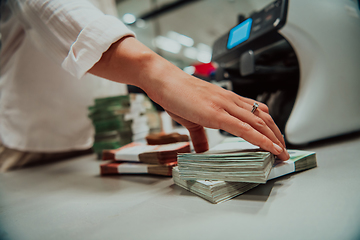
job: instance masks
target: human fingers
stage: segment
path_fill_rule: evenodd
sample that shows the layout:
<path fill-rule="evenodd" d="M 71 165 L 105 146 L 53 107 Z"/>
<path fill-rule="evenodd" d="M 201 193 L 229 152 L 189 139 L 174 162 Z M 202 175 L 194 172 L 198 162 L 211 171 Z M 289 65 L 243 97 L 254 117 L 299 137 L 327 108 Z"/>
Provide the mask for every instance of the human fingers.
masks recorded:
<path fill-rule="evenodd" d="M 283 148 L 282 152 L 279 156 L 279 158 L 284 159 L 289 157 L 287 152 L 281 142 L 277 137 L 275 134 L 269 127 L 265 121 L 247 109 L 243 108 L 237 108 L 236 110 L 232 109 L 228 110 L 231 115 L 237 118 L 243 122 L 247 123 L 257 131 L 265 136 L 277 145 Z M 256 111 L 260 111 L 262 110 L 258 110 Z"/>
<path fill-rule="evenodd" d="M 194 123 L 176 115 L 168 111 L 167 111 L 169 114 L 174 120 L 182 125 L 187 128 L 190 134 L 190 137 L 196 152 L 199 153 L 207 151 L 209 148 L 208 142 L 205 130 L 201 125 L 197 124 Z"/>
<path fill-rule="evenodd" d="M 284 138 L 281 132 L 270 115 L 267 113 L 261 110 L 259 111 L 255 111 L 254 114 L 255 115 L 262 119 L 266 124 L 272 131 L 279 140 L 280 140 L 283 147 L 286 148 L 286 146 Z"/>
<path fill-rule="evenodd" d="M 238 100 L 236 102 L 237 105 L 248 110 L 251 114 L 251 111 L 255 102 L 259 104 L 259 106 L 255 112 L 252 114 L 257 116 L 262 119 L 275 135 L 277 139 L 281 142 L 281 144 L 285 149 L 286 147 L 285 141 L 281 132 L 269 114 L 268 107 L 264 104 L 251 99 L 239 96 Z"/>
<path fill-rule="evenodd" d="M 266 136 L 261 133 L 254 128 L 248 123 L 244 122 L 237 118 L 224 111 L 223 113 L 218 115 L 214 116 L 214 121 L 219 123 L 220 128 L 230 133 L 242 138 L 251 143 L 258 146 L 263 149 L 272 153 L 277 156 L 282 160 L 287 160 L 288 158 L 286 154 L 283 154 L 284 149 L 282 147 L 275 143 Z"/>
<path fill-rule="evenodd" d="M 269 113 L 269 110 L 267 105 L 263 103 L 253 100 L 255 99 L 248 98 L 241 96 L 240 96 L 236 94 L 236 95 L 240 101 L 245 102 L 250 105 L 253 106 L 254 102 L 258 103 L 259 107 L 257 107 L 263 111 L 263 112 L 268 113 Z"/>
<path fill-rule="evenodd" d="M 283 148 L 282 152 L 277 156 L 280 157 L 278 158 L 287 160 L 289 157 L 288 153 L 285 148 L 281 142 L 263 119 L 254 114 L 249 110 L 245 108 L 238 108 L 235 110 L 231 109 L 231 111 L 229 108 L 229 113 L 243 122 L 247 123 L 257 131 L 265 136 L 269 139 L 275 144 Z M 257 110 L 259 112 L 263 110 Z"/>
<path fill-rule="evenodd" d="M 205 130 L 202 126 L 198 125 L 196 128 L 192 127 L 193 128 L 188 128 L 190 134 L 191 140 L 193 144 L 194 148 L 197 153 L 205 152 L 205 151 L 209 150 L 209 147 L 207 138 Z"/>

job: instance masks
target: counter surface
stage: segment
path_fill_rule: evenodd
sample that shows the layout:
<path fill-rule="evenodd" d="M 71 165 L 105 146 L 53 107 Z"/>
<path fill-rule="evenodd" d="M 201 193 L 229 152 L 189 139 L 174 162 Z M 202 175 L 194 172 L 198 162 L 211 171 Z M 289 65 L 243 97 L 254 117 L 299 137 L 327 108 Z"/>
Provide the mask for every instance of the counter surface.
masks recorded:
<path fill-rule="evenodd" d="M 95 155 L 89 155 L 51 164 L 0 174 L 0 239 L 123 239 L 179 239 L 183 240 L 194 239 L 352 239 L 360 239 L 360 156 L 360 133 L 308 146 L 306 150 L 316 151 L 318 164 L 317 168 L 273 180 L 231 200 L 215 205 L 173 184 L 172 178 L 134 175 L 99 177 L 99 161 L 95 161 Z"/>

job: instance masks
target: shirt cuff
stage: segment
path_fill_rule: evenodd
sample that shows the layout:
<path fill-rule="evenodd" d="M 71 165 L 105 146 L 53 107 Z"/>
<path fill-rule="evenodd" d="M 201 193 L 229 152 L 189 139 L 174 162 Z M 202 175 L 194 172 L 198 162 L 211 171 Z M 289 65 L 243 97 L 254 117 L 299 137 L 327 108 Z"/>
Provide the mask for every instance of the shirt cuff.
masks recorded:
<path fill-rule="evenodd" d="M 96 63 L 99 61 L 103 54 L 113 43 L 126 36 L 135 36 L 134 32 L 129 29 L 116 17 L 108 15 L 104 15 L 104 16 L 88 24 L 79 34 L 75 42 L 71 46 L 69 53 L 62 63 L 62 67 L 67 71 L 79 79 L 86 74 L 89 69 Z"/>

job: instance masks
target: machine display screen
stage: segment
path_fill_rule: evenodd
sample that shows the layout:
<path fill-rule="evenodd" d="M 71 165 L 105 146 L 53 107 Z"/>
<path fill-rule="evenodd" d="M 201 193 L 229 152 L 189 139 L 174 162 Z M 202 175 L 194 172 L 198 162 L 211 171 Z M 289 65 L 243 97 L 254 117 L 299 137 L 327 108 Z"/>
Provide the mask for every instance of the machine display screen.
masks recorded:
<path fill-rule="evenodd" d="M 227 44 L 227 48 L 230 49 L 240 44 L 248 39 L 250 35 L 250 32 L 252 24 L 252 18 L 248 18 L 248 19 L 238 25 L 230 30 L 230 31 Z"/>

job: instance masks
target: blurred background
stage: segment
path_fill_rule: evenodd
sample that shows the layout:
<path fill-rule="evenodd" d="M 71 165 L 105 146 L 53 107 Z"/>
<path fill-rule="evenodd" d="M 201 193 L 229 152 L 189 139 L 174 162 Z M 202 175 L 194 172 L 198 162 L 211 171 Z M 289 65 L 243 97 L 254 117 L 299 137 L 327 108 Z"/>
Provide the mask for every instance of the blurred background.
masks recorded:
<path fill-rule="evenodd" d="M 106 0 L 100 1 L 96 0 L 91 0 L 92 3 L 107 14 L 115 15 L 125 23 L 129 28 L 135 32 L 138 40 L 180 68 L 190 74 L 194 74 L 198 77 L 209 80 L 209 76 L 215 67 L 210 63 L 212 55 L 212 48 L 215 41 L 221 36 L 228 32 L 230 29 L 238 24 L 238 15 L 241 14 L 246 17 L 253 12 L 261 9 L 273 1 L 269 0 L 189 0 Z M 122 95 L 127 93 L 128 91 L 126 86 L 94 78 L 93 84 L 94 94 L 94 98 Z M 136 92 L 137 90 L 130 87 L 130 92 Z"/>
<path fill-rule="evenodd" d="M 147 46 L 175 64 L 179 67 L 191 73 L 191 68 L 185 68 L 196 63 L 209 63 L 211 59 L 212 47 L 214 43 L 219 37 L 227 32 L 238 23 L 237 15 L 241 14 L 248 15 L 252 12 L 262 8 L 272 1 L 266 0 L 197 0 L 199 1 L 177 0 L 117 0 L 116 5 L 117 13 L 120 19 L 127 24 L 136 34 L 138 39 Z"/>

